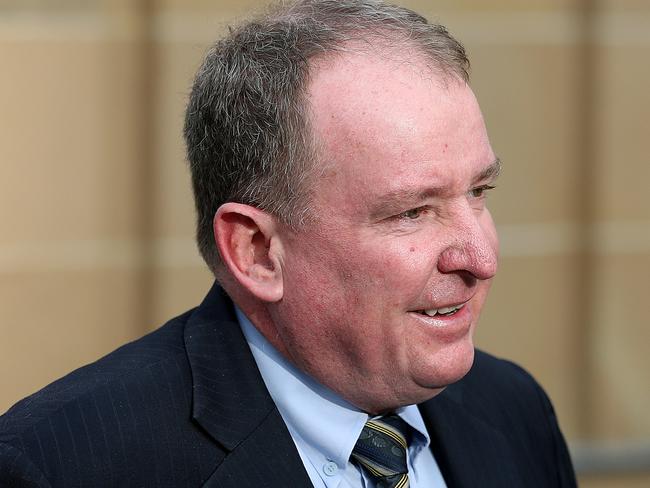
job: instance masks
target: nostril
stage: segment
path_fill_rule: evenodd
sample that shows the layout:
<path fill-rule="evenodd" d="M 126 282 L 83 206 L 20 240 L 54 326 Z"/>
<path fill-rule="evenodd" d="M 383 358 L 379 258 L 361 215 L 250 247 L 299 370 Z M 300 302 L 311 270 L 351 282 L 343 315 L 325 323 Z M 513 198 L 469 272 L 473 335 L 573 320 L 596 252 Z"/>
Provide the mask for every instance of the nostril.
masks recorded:
<path fill-rule="evenodd" d="M 475 277 L 472 273 L 465 271 L 459 271 L 458 274 L 467 288 L 471 288 L 475 286 L 478 280 L 476 276 Z"/>

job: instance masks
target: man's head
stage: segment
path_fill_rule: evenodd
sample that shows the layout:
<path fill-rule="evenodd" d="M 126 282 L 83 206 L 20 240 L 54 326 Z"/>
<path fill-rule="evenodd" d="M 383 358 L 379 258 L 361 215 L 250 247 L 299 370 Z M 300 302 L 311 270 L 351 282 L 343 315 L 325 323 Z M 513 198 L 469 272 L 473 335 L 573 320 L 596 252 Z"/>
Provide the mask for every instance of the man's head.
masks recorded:
<path fill-rule="evenodd" d="M 466 373 L 473 360 L 472 334 L 496 268 L 497 237 L 483 194 L 499 171 L 478 106 L 466 82 L 466 60 L 459 45 L 440 27 L 428 26 L 420 16 L 374 2 L 305 2 L 275 15 L 276 28 L 293 34 L 292 42 L 284 42 L 281 57 L 298 57 L 300 76 L 292 87 L 272 85 L 286 96 L 277 109 L 269 97 L 267 106 L 247 92 L 235 91 L 213 96 L 242 97 L 237 108 L 241 114 L 262 108 L 275 119 L 258 119 L 256 140 L 244 136 L 241 160 L 222 161 L 235 153 L 217 141 L 249 129 L 251 113 L 215 122 L 222 114 L 202 106 L 212 99 L 191 100 L 186 131 L 199 213 L 211 221 L 211 249 L 218 249 L 225 269 L 223 285 L 269 342 L 301 369 L 367 412 L 380 412 L 425 400 Z M 291 27 L 295 15 L 302 22 L 314 22 L 322 32 L 333 31 L 327 41 L 302 40 L 308 33 Z M 248 64 L 253 86 L 271 83 L 264 64 L 281 63 L 274 55 L 257 65 Z M 379 14 L 369 15 L 366 27 L 353 16 L 364 9 L 400 13 L 402 21 L 375 21 Z M 210 145 L 218 154 L 213 161 L 198 158 L 192 143 Z M 249 161 L 255 150 L 273 148 L 274 161 Z M 261 35 L 240 48 L 245 53 L 268 47 Z M 406 19 L 436 42 L 415 42 Z M 203 141 L 190 132 L 195 117 L 205 117 Z M 221 193 L 214 209 L 200 209 L 212 190 Z M 221 178 L 233 185 L 232 194 L 211 188 Z M 216 84 L 204 67 L 199 77 Z M 213 53 L 207 59 L 212 67 L 221 57 Z M 431 53 L 434 45 L 444 52 L 439 59 Z M 248 26 L 232 33 L 233 38 L 254 27 Z M 294 50 L 309 45 L 309 52 Z"/>

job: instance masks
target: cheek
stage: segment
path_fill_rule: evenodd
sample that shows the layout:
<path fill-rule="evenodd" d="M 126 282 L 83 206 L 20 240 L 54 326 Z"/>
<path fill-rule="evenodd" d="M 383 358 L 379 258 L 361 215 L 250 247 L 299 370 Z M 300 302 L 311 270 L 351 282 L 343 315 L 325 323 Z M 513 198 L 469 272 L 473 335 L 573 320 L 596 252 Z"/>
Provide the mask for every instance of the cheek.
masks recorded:
<path fill-rule="evenodd" d="M 403 280 L 409 276 L 421 265 L 422 259 L 421 252 L 415 244 L 406 244 L 386 242 L 381 242 L 376 245 L 359 246 L 353 255 L 341 256 L 339 262 L 344 263 L 349 270 L 353 270 L 352 275 L 357 278 L 367 282 L 366 284 L 374 284 L 381 285 L 398 280 Z"/>
<path fill-rule="evenodd" d="M 400 241 L 385 246 L 381 261 L 377 266 L 382 267 L 389 280 L 395 277 L 409 281 L 423 279 L 428 279 L 435 267 L 436 259 L 440 251 L 436 248 L 434 239 L 431 235 L 419 239 L 415 239 Z"/>
<path fill-rule="evenodd" d="M 344 284 L 349 294 L 358 302 L 369 305 L 386 317 L 392 315 L 392 311 L 402 309 L 419 297 L 427 287 L 435 271 L 435 251 L 424 243 L 412 240 L 408 243 L 404 237 L 403 242 L 386 242 L 372 250 L 367 249 L 360 253 L 363 259 L 355 259 L 349 265 L 354 278 Z"/>
<path fill-rule="evenodd" d="M 367 236 L 349 235 L 342 239 L 324 239 L 310 242 L 315 245 L 292 249 L 295 265 L 291 267 L 287 283 L 302 300 L 311 303 L 311 310 L 317 311 L 323 316 L 337 315 L 343 309 L 357 311 L 361 314 L 384 315 L 394 307 L 400 308 L 420 295 L 429 282 L 436 265 L 436 252 L 434 235 L 422 235 L 379 238 L 375 235 Z"/>

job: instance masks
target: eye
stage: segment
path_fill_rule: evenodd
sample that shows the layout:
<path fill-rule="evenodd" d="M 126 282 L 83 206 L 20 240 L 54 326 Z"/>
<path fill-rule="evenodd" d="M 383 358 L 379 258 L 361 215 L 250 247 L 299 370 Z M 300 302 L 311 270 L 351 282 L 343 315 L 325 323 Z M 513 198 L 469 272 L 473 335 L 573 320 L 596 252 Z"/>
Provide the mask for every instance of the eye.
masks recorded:
<path fill-rule="evenodd" d="M 419 207 L 417 208 L 413 208 L 401 213 L 397 216 L 399 219 L 410 220 L 415 220 L 419 218 L 422 214 L 424 210 L 424 207 Z"/>
<path fill-rule="evenodd" d="M 474 188 L 469 191 L 469 196 L 470 194 L 471 198 L 478 199 L 485 197 L 487 192 L 495 188 L 495 186 L 489 185 L 481 185 L 481 186 Z"/>

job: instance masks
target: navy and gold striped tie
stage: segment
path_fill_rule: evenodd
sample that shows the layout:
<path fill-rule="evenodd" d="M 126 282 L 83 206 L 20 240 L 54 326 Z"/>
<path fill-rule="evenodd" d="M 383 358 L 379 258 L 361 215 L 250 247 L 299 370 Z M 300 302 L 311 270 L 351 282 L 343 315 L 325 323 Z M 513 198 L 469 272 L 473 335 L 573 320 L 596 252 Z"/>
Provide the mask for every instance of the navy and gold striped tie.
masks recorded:
<path fill-rule="evenodd" d="M 357 442 L 352 452 L 351 459 L 364 468 L 375 481 L 377 488 L 408 488 L 409 484 L 406 451 L 408 447 L 407 440 L 410 427 L 395 414 L 367 421 Z"/>

